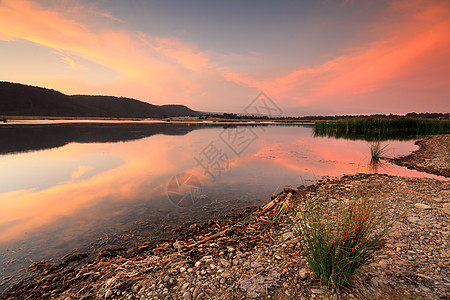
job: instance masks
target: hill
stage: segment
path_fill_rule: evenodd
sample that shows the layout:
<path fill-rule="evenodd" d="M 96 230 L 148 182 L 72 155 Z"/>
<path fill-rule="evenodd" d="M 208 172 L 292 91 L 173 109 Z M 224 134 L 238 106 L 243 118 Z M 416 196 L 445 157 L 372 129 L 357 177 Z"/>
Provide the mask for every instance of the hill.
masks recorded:
<path fill-rule="evenodd" d="M 204 114 L 193 110 L 183 105 L 166 105 L 158 106 L 134 99 L 121 97 L 107 96 L 75 95 L 66 95 L 58 91 L 39 87 L 7 82 L 0 82 L 0 115 L 7 116 L 44 116 L 67 117 L 95 117 L 152 118 L 171 117 L 188 115 L 195 116 Z"/>

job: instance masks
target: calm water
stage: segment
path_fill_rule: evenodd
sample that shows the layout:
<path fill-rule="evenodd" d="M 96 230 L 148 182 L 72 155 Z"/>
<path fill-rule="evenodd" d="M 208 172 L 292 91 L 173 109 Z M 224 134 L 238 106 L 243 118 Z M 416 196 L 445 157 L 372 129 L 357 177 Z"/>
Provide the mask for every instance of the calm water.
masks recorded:
<path fill-rule="evenodd" d="M 369 144 L 364 141 L 313 137 L 311 128 L 300 126 L 220 126 L 130 123 L 126 124 L 79 123 L 69 124 L 7 125 L 0 128 L 0 281 L 6 276 L 18 276 L 27 265 L 43 259 L 51 259 L 55 262 L 69 252 L 91 252 L 103 247 L 118 245 L 132 246 L 145 240 L 169 236 L 179 225 L 187 225 L 223 215 L 238 209 L 267 202 L 272 194 L 289 185 L 295 187 L 310 184 L 324 176 L 338 176 L 368 171 Z M 390 155 L 403 155 L 417 149 L 412 141 L 388 141 Z M 436 177 L 386 163 L 378 172 L 396 175 Z"/>

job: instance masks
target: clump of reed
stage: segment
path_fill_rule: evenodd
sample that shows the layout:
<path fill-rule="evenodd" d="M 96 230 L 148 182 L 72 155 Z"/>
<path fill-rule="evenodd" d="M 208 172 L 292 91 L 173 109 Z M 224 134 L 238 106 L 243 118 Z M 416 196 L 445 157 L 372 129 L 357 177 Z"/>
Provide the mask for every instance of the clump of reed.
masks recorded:
<path fill-rule="evenodd" d="M 308 201 L 294 216 L 292 220 L 295 235 L 298 240 L 302 254 L 306 259 L 316 278 L 320 279 L 321 283 L 331 287 L 336 290 L 350 283 L 359 269 L 373 260 L 376 252 L 382 248 L 382 239 L 397 219 L 387 223 L 385 216 L 379 214 L 374 201 L 365 196 L 353 197 L 347 201 L 340 201 L 335 206 L 325 201 Z"/>
<path fill-rule="evenodd" d="M 367 118 L 349 118 L 336 121 L 316 122 L 313 129 L 315 136 L 324 136 L 341 138 L 351 138 L 358 139 L 363 138 L 371 141 L 380 140 L 384 140 L 393 138 L 398 139 L 404 139 L 412 136 L 445 133 L 450 132 L 450 120 L 429 119 L 404 117 L 390 118 L 369 117 Z"/>
<path fill-rule="evenodd" d="M 370 157 L 369 168 L 376 173 L 377 173 L 378 169 L 381 164 L 381 160 L 383 159 L 387 159 L 388 158 L 387 154 L 387 150 L 388 144 L 381 146 L 381 141 L 377 141 L 370 144 Z"/>

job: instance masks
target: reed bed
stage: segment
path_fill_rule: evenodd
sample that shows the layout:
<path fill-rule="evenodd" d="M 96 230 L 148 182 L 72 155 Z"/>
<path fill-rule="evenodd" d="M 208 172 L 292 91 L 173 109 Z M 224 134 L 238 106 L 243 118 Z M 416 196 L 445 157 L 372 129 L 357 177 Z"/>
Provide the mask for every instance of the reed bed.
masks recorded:
<path fill-rule="evenodd" d="M 400 117 L 396 118 L 381 118 L 371 117 L 369 118 L 352 118 L 335 121 L 323 122 L 316 122 L 314 125 L 314 136 L 324 136 L 342 138 L 365 139 L 371 141 L 391 139 L 407 139 L 419 135 L 425 135 L 446 133 L 450 133 L 450 120 L 429 119 L 419 118 Z"/>

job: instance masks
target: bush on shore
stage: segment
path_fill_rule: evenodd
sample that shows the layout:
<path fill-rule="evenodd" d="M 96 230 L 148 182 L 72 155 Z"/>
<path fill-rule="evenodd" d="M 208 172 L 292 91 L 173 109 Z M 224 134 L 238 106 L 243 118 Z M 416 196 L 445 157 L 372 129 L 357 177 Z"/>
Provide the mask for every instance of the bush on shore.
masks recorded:
<path fill-rule="evenodd" d="M 320 280 L 322 284 L 330 286 L 337 290 L 341 287 L 350 283 L 359 269 L 373 260 L 376 252 L 382 248 L 382 239 L 397 219 L 386 223 L 385 216 L 377 211 L 375 202 L 366 196 L 357 196 L 345 201 L 340 201 L 335 206 L 325 200 L 309 201 L 292 216 L 294 232 L 299 242 L 302 254 L 306 259 L 314 274 Z"/>

